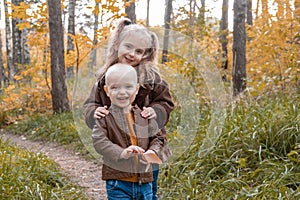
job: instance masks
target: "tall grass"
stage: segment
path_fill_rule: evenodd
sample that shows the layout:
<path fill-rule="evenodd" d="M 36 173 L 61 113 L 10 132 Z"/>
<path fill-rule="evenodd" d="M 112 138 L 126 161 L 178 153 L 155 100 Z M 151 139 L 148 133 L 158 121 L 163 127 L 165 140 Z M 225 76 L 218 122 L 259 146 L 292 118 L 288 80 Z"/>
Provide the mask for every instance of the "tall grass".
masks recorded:
<path fill-rule="evenodd" d="M 79 187 L 74 185 L 61 173 L 58 165 L 54 161 L 47 159 L 47 157 L 39 153 L 32 153 L 23 149 L 21 150 L 8 144 L 0 139 L 0 199 L 15 200 L 15 199 L 22 200 L 34 199 L 38 200 L 47 199 L 55 199 L 59 200 L 64 199 L 87 199 L 85 195 Z"/>
<path fill-rule="evenodd" d="M 221 135 L 218 140 L 215 147 L 206 155 L 199 154 L 200 147 L 207 128 L 210 118 L 206 108 L 201 108 L 206 117 L 199 120 L 200 128 L 197 139 L 185 153 L 179 158 L 163 166 L 159 180 L 161 199 L 267 199 L 300 199 L 300 107 L 299 94 L 294 95 L 278 94 L 275 96 L 265 96 L 255 100 L 241 100 L 229 106 L 227 110 L 227 114 Z"/>
<path fill-rule="evenodd" d="M 212 118 L 209 105 L 205 104 L 198 105 L 202 118 L 190 121 L 199 121 L 196 137 L 191 145 L 187 147 L 185 152 L 180 152 L 181 156 L 161 166 L 159 181 L 159 191 L 161 199 L 211 199 L 215 200 L 230 199 L 300 199 L 300 108 L 299 93 L 295 94 L 285 94 L 267 95 L 254 99 L 242 99 L 228 106 L 227 113 L 222 129 L 218 128 L 217 130 L 222 130 L 214 148 L 210 149 L 208 154 L 202 154 L 201 146 Z M 5 128 L 11 132 L 22 133 L 29 137 L 44 139 L 48 141 L 54 141 L 64 145 L 71 144 L 71 148 L 84 149 L 76 130 L 71 112 L 59 115 L 36 115 Z M 183 124 L 180 111 L 173 111 L 168 127 L 168 132 L 177 134 L 169 134 L 169 141 L 181 139 L 177 132 L 178 124 Z M 27 173 L 15 175 L 15 177 L 25 177 Z M 184 119 L 191 117 L 195 116 L 186 114 Z M 10 187 L 13 187 L 15 180 L 12 180 Z M 176 146 L 172 150 L 176 155 Z M 50 178 L 50 180 L 58 180 L 58 178 Z M 57 181 L 53 186 L 60 185 Z M 54 187 L 55 191 L 60 189 Z"/>

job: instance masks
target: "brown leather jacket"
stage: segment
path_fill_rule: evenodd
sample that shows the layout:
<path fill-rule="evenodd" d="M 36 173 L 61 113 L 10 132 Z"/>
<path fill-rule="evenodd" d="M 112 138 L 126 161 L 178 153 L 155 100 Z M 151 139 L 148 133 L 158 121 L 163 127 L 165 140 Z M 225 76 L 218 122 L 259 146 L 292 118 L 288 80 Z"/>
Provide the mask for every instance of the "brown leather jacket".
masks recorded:
<path fill-rule="evenodd" d="M 122 109 L 112 105 L 109 109 L 110 113 L 105 117 L 97 121 L 92 134 L 93 144 L 96 151 L 103 156 L 102 180 L 129 178 L 137 173 L 140 181 L 144 183 L 153 181 L 153 177 L 151 167 L 146 172 L 147 164 L 143 162 L 141 157 L 139 157 L 138 164 L 135 162 L 134 157 L 127 159 L 121 159 L 120 156 L 122 151 L 126 148 L 131 145 L 130 136 L 125 116 Z M 141 111 L 136 105 L 133 109 L 135 123 L 134 124 L 134 128 L 138 141 L 138 145 L 146 151 L 146 150 L 150 149 L 156 152 L 159 156 L 164 147 L 164 138 L 155 120 L 142 118 L 140 114 Z"/>

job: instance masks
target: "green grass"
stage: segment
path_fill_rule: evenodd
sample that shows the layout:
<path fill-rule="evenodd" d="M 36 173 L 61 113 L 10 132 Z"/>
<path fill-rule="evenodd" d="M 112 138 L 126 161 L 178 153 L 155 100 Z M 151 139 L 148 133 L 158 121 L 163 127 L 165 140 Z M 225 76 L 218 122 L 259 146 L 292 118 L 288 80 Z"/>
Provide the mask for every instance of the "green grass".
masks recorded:
<path fill-rule="evenodd" d="M 204 113 L 208 114 L 205 118 L 199 120 L 199 125 L 200 129 L 197 138 L 187 151 L 175 160 L 163 166 L 159 180 L 161 199 L 216 199 L 220 200 L 235 199 L 300 199 L 300 106 L 299 95 L 277 94 L 273 96 L 265 96 L 258 99 L 241 100 L 233 105 L 228 106 L 226 118 L 219 138 L 214 148 L 213 147 L 207 155 L 200 154 L 200 148 L 210 120 L 209 114 L 206 107 L 201 108 Z M 176 152 L 176 148 L 171 150 Z"/>
<path fill-rule="evenodd" d="M 180 144 L 181 137 L 178 131 L 179 126 L 186 124 L 181 120 L 198 121 L 199 125 L 196 130 L 196 136 L 192 143 L 186 147 L 186 152 L 176 152 L 180 147 L 172 146 L 173 154 L 180 156 L 161 166 L 159 181 L 159 192 L 162 199 L 210 199 L 214 200 L 241 199 L 281 199 L 292 200 L 300 199 L 300 98 L 299 94 L 273 94 L 254 99 L 249 98 L 241 100 L 229 105 L 226 110 L 226 117 L 223 125 L 214 130 L 222 130 L 219 134 L 214 147 L 210 149 L 208 154 L 202 154 L 202 144 L 209 128 L 212 119 L 210 107 L 206 104 L 199 105 L 200 114 L 197 119 L 188 119 L 188 117 L 195 118 L 195 115 L 185 113 L 184 118 L 178 109 L 173 112 L 168 127 L 168 133 L 169 141 L 175 144 Z M 90 141 L 90 131 L 86 127 L 81 117 L 82 113 L 78 111 L 72 114 L 68 113 L 57 115 L 34 115 L 23 121 L 4 127 L 8 132 L 22 133 L 29 137 L 42 139 L 48 141 L 54 141 L 78 151 L 83 148 L 82 153 L 91 153 L 87 146 Z M 75 128 L 73 116 L 77 119 Z M 13 180 L 10 188 L 15 184 Z"/>
<path fill-rule="evenodd" d="M 20 200 L 37 199 L 55 199 L 59 200 L 66 199 L 72 199 L 76 200 L 81 199 L 87 199 L 86 196 L 79 187 L 73 184 L 61 173 L 58 165 L 53 161 L 48 159 L 43 154 L 30 152 L 23 149 L 22 150 L 12 146 L 0 139 L 0 199 L 7 199 L 12 200 L 16 199 Z"/>

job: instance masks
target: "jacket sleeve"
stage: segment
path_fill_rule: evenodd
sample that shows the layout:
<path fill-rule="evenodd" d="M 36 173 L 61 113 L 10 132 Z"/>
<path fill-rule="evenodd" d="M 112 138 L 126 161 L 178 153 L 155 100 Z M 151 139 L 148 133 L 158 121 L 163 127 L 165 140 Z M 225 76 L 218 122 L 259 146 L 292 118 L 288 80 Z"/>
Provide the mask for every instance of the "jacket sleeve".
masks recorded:
<path fill-rule="evenodd" d="M 97 107 L 103 106 L 103 103 L 100 96 L 101 88 L 100 90 L 99 82 L 97 82 L 93 87 L 88 97 L 83 104 L 85 121 L 87 125 L 92 130 L 95 124 L 94 113 Z"/>
<path fill-rule="evenodd" d="M 173 101 L 170 93 L 168 84 L 163 80 L 159 83 L 154 83 L 154 87 L 149 96 L 149 106 L 153 108 L 155 111 L 157 115 L 156 121 L 157 121 L 159 128 L 163 128 L 167 123 L 171 112 L 174 108 L 174 103 Z"/>
<path fill-rule="evenodd" d="M 113 143 L 108 137 L 108 133 L 106 123 L 105 118 L 103 118 L 99 120 L 96 120 L 96 124 L 93 129 L 92 135 L 93 145 L 96 151 L 103 156 L 108 158 L 111 160 L 118 161 L 122 152 L 124 149 L 118 145 Z"/>
<path fill-rule="evenodd" d="M 150 119 L 150 126 L 149 124 L 151 136 L 149 139 L 150 144 L 149 145 L 149 149 L 153 150 L 163 162 L 165 162 L 171 157 L 172 153 L 163 134 L 161 130 L 159 130 L 152 125 L 157 123 L 153 122 L 152 124 Z"/>

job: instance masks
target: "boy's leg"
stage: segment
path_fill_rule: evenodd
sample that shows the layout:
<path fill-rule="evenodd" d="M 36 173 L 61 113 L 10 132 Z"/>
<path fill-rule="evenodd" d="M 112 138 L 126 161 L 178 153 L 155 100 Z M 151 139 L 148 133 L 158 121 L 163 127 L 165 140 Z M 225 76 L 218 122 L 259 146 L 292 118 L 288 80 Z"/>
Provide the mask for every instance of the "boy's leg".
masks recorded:
<path fill-rule="evenodd" d="M 141 200 L 152 200 L 153 194 L 152 186 L 152 182 L 142 184 L 124 181 L 116 180 L 107 180 L 106 183 L 106 188 L 108 200 L 121 200 L 119 199 L 126 200 L 130 200 L 134 199 Z"/>
<path fill-rule="evenodd" d="M 153 198 L 152 182 L 148 182 L 150 183 L 146 183 L 139 185 L 141 184 L 136 183 L 137 188 L 138 190 L 136 192 L 135 199 L 140 200 L 152 200 Z"/>
<path fill-rule="evenodd" d="M 121 181 L 117 180 L 107 180 L 106 183 L 106 189 L 108 200 L 120 200 L 118 199 L 131 200 L 132 198 L 132 183 L 128 182 Z"/>
<path fill-rule="evenodd" d="M 158 200 L 157 191 L 158 189 L 157 184 L 159 172 L 159 166 L 158 164 L 154 164 L 152 165 L 153 173 L 153 177 L 154 179 L 152 183 L 153 187 L 153 200 Z"/>

